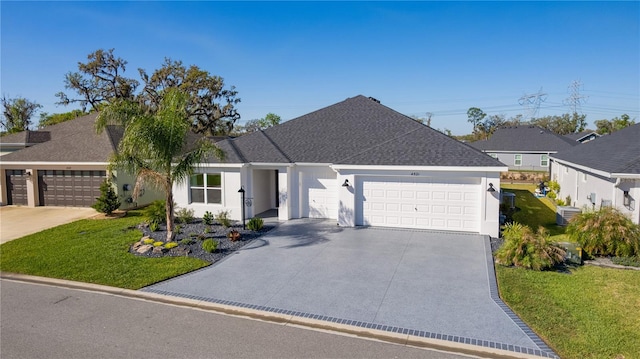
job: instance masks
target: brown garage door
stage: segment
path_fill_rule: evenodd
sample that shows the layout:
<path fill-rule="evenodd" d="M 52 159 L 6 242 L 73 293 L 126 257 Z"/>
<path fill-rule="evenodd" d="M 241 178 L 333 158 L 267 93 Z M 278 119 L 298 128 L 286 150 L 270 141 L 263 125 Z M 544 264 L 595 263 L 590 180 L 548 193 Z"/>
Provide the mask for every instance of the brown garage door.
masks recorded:
<path fill-rule="evenodd" d="M 95 203 L 96 198 L 100 196 L 99 186 L 106 178 L 106 171 L 52 170 L 38 170 L 39 196 L 41 206 L 59 206 L 82 207 L 89 207 Z"/>
<path fill-rule="evenodd" d="M 7 199 L 9 205 L 27 205 L 27 192 L 26 175 L 25 170 L 5 170 L 6 175 Z"/>

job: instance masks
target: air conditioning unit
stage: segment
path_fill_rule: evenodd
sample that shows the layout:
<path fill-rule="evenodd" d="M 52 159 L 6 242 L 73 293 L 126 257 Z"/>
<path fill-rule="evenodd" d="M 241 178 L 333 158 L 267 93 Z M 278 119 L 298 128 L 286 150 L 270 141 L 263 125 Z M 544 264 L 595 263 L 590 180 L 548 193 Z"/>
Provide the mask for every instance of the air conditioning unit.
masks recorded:
<path fill-rule="evenodd" d="M 571 218 L 577 214 L 581 213 L 581 209 L 577 207 L 562 206 L 558 206 L 557 208 L 556 215 L 556 223 L 557 225 L 566 226 Z"/>

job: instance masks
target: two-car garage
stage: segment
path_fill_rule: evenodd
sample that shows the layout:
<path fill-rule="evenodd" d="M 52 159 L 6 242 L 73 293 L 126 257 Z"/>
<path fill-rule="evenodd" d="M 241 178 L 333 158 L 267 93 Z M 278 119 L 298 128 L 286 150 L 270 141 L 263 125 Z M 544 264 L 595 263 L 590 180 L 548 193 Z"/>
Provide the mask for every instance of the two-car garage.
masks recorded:
<path fill-rule="evenodd" d="M 443 179 L 419 177 L 364 177 L 357 180 L 356 187 L 360 195 L 356 197 L 356 224 L 377 226 L 476 232 L 480 230 L 480 186 L 478 178 L 449 178 Z"/>

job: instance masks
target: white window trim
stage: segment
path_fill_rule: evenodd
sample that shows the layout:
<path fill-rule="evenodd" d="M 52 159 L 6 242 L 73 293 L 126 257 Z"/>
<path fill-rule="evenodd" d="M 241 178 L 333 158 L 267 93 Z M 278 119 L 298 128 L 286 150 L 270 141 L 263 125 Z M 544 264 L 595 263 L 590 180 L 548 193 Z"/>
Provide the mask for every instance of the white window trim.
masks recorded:
<path fill-rule="evenodd" d="M 542 154 L 540 157 L 540 166 L 543 167 L 548 167 L 549 165 L 549 156 L 545 154 Z M 545 161 L 545 156 L 546 158 L 546 163 L 544 163 Z"/>
<path fill-rule="evenodd" d="M 522 154 L 514 154 L 514 166 L 522 166 L 522 162 L 523 158 L 522 159 Z M 518 161 L 518 156 L 520 157 Z M 519 160 L 519 164 L 518 162 Z"/>
<path fill-rule="evenodd" d="M 223 179 L 222 173 L 216 172 L 210 173 L 207 172 L 203 173 L 196 173 L 191 176 L 203 175 L 203 186 L 192 186 L 189 178 L 189 204 L 212 205 L 221 205 L 223 202 L 223 197 L 224 195 L 222 179 Z M 210 204 L 208 201 L 208 189 L 215 189 L 220 190 L 220 202 L 218 203 L 211 202 Z M 207 187 L 207 175 L 220 175 L 220 187 Z M 192 189 L 202 189 L 204 193 L 203 196 L 203 202 L 195 202 L 192 197 Z"/>

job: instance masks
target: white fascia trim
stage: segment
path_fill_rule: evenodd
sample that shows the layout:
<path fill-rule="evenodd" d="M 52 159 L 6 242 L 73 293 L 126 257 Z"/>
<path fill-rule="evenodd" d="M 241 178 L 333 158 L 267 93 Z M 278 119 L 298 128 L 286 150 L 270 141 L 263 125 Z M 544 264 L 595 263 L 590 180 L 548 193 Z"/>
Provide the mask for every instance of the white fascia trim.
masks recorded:
<path fill-rule="evenodd" d="M 264 163 L 250 162 L 249 165 L 259 167 L 293 167 L 293 164 L 291 163 Z"/>
<path fill-rule="evenodd" d="M 332 166 L 332 163 L 312 163 L 296 162 L 295 165 L 298 166 L 324 166 L 322 167 Z"/>
<path fill-rule="evenodd" d="M 202 167 L 211 168 L 217 168 L 221 167 L 226 168 L 242 168 L 246 166 L 248 164 L 240 163 L 200 163 L 195 167 L 198 168 L 204 168 Z"/>
<path fill-rule="evenodd" d="M 504 172 L 508 171 L 508 166 L 498 167 L 473 167 L 451 166 L 384 166 L 362 165 L 333 165 L 330 167 L 336 170 L 379 170 L 402 171 L 413 171 L 417 170 L 441 172 Z"/>
<path fill-rule="evenodd" d="M 580 165 L 570 162 L 557 159 L 553 157 L 549 157 L 549 159 L 565 166 L 573 167 L 582 171 L 596 174 L 606 178 L 612 178 L 612 174 L 608 172 L 603 171 L 594 169 L 586 166 Z"/>
<path fill-rule="evenodd" d="M 33 166 L 45 166 L 49 165 L 56 166 L 67 166 L 67 167 L 95 165 L 102 165 L 106 166 L 109 165 L 109 162 L 28 162 L 6 161 L 2 161 L 2 166 L 6 168 L 6 165 L 10 165 Z"/>
<path fill-rule="evenodd" d="M 611 173 L 611 177 L 615 178 L 626 179 L 640 179 L 640 174 L 622 173 Z"/>

